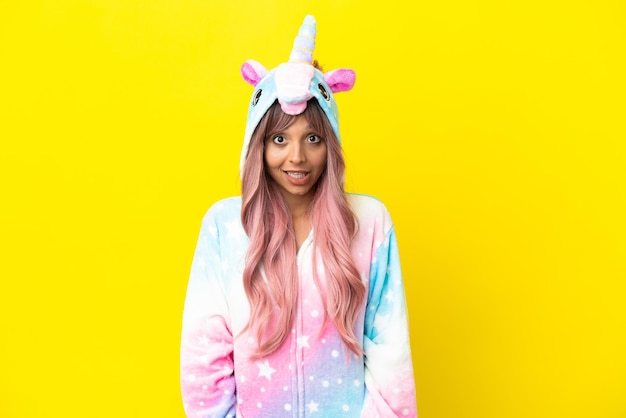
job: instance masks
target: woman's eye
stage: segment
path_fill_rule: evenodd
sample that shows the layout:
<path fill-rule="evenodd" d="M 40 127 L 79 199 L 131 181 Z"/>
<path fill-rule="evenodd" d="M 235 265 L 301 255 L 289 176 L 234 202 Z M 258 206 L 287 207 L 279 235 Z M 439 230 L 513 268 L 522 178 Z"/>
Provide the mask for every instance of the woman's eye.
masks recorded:
<path fill-rule="evenodd" d="M 308 142 L 311 143 L 317 143 L 321 142 L 321 137 L 317 135 L 310 135 L 308 138 Z"/>
<path fill-rule="evenodd" d="M 285 143 L 285 138 L 283 136 L 277 135 L 278 136 L 274 136 L 272 140 L 273 140 L 273 142 L 277 144 L 281 144 Z"/>

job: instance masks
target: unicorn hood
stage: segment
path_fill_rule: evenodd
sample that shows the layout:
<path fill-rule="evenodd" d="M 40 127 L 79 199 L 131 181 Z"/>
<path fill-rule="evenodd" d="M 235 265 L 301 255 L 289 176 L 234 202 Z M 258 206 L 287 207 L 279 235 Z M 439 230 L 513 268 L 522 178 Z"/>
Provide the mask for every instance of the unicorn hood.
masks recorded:
<path fill-rule="evenodd" d="M 302 113 L 306 108 L 308 100 L 315 98 L 324 112 L 338 139 L 340 138 L 338 120 L 338 111 L 336 102 L 333 94 L 338 92 L 351 90 L 355 82 L 355 72 L 350 69 L 338 69 L 323 73 L 313 66 L 313 53 L 315 46 L 316 22 L 313 16 L 307 15 L 304 20 L 295 39 L 292 51 L 288 61 L 269 71 L 257 61 L 249 60 L 242 65 L 241 72 L 244 80 L 255 87 L 249 106 L 245 133 L 240 162 L 240 172 L 242 173 L 248 151 L 249 144 L 252 134 L 262 118 L 269 108 L 275 101 L 279 102 L 283 112 L 290 115 L 297 115 Z"/>

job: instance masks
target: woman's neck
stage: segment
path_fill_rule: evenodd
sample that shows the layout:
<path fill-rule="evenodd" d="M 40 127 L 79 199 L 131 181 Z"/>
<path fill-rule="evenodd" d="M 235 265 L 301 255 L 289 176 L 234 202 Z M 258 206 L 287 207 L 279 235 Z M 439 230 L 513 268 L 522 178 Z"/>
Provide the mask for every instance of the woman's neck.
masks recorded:
<path fill-rule="evenodd" d="M 303 242 L 305 241 L 309 234 L 311 229 L 311 217 L 310 210 L 312 198 L 307 198 L 307 196 L 298 196 L 298 200 L 293 198 L 295 197 L 290 195 L 291 199 L 286 199 L 287 205 L 292 222 L 296 239 L 297 249 L 299 250 Z"/>

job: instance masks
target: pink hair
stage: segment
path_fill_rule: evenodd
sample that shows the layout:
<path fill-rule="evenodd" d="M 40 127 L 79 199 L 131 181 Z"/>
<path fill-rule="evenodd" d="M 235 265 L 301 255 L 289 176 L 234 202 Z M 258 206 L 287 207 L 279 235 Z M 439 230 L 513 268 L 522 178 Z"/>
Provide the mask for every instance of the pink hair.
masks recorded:
<path fill-rule="evenodd" d="M 266 138 L 272 133 L 289 127 L 296 118 L 283 113 L 277 102 L 270 107 L 252 135 L 242 178 L 242 223 L 250 241 L 243 274 L 243 283 L 250 305 L 250 319 L 244 331 L 250 329 L 255 331 L 259 347 L 253 357 L 259 358 L 276 351 L 290 334 L 298 300 L 298 279 L 296 265 L 296 242 L 294 229 L 289 210 L 275 183 L 265 172 L 263 151 Z M 323 135 L 327 145 L 327 162 L 325 170 L 319 178 L 311 208 L 311 220 L 314 233 L 313 252 L 314 279 L 325 303 L 325 321 L 330 319 L 335 326 L 346 346 L 355 354 L 362 355 L 362 346 L 355 336 L 354 327 L 365 298 L 366 289 L 350 253 L 351 242 L 356 232 L 357 224 L 356 218 L 349 206 L 343 186 L 345 163 L 339 142 L 323 111 L 315 99 L 310 99 L 303 114 L 311 126 Z M 326 278 L 324 283 L 320 282 L 316 268 L 318 251 Z M 266 280 L 261 275 L 262 270 Z"/>

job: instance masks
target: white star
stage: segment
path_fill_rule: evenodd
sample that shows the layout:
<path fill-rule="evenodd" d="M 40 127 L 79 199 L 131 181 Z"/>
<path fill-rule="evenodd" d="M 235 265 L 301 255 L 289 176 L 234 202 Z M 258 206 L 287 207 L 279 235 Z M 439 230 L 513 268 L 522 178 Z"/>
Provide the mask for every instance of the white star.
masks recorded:
<path fill-rule="evenodd" d="M 227 222 L 224 223 L 225 226 L 227 231 L 226 234 L 227 238 L 232 238 L 236 236 L 237 232 L 240 227 L 240 222 L 238 219 L 234 219 L 233 221 Z"/>
<path fill-rule="evenodd" d="M 229 365 L 225 365 L 223 366 L 223 370 L 226 376 L 227 375 L 231 375 L 233 373 L 233 369 L 228 366 Z"/>
<path fill-rule="evenodd" d="M 257 362 L 257 366 L 259 367 L 259 372 L 258 377 L 265 376 L 270 382 L 272 374 L 276 372 L 276 370 L 270 367 L 268 359 L 263 363 Z"/>
<path fill-rule="evenodd" d="M 302 336 L 297 338 L 297 343 L 299 347 L 310 347 L 308 342 L 309 336 Z"/>
<path fill-rule="evenodd" d="M 309 413 L 318 412 L 319 412 L 318 409 L 319 404 L 314 402 L 315 401 L 312 401 L 308 403 L 310 404 L 305 405 L 309 408 Z"/>
<path fill-rule="evenodd" d="M 389 313 L 388 315 L 377 314 L 374 321 L 373 325 L 376 329 L 380 331 L 385 328 L 388 324 L 388 321 L 390 317 Z"/>
<path fill-rule="evenodd" d="M 393 302 L 394 296 L 394 294 L 392 290 L 389 290 L 385 296 L 385 300 L 386 298 L 389 303 Z"/>

